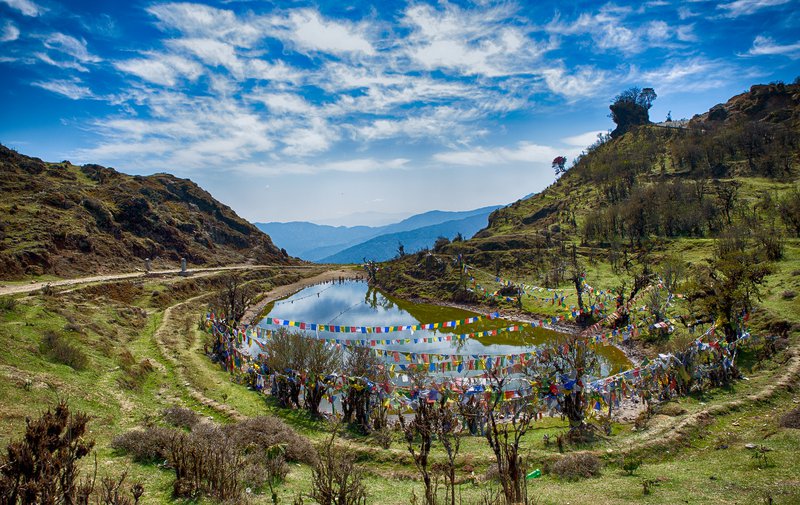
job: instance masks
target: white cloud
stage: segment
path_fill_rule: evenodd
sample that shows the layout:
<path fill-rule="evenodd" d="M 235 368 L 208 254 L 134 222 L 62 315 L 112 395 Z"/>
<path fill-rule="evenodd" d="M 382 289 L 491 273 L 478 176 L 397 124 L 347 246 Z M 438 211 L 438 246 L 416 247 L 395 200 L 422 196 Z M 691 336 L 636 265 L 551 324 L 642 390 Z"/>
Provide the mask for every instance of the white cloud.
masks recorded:
<path fill-rule="evenodd" d="M 610 78 L 610 74 L 607 71 L 588 66 L 576 67 L 574 72 L 571 73 L 562 65 L 544 69 L 540 72 L 544 80 L 551 92 L 561 95 L 569 99 L 575 99 L 596 96 L 603 93 Z"/>
<path fill-rule="evenodd" d="M 608 133 L 604 130 L 599 130 L 595 131 L 591 131 L 561 139 L 562 143 L 566 144 L 566 145 L 584 148 L 590 146 L 598 140 L 598 136 Z"/>
<path fill-rule="evenodd" d="M 248 77 L 261 80 L 296 83 L 302 80 L 304 74 L 300 71 L 291 67 L 284 62 L 279 60 L 271 62 L 267 62 L 256 58 L 244 60 L 246 67 L 245 71 Z"/>
<path fill-rule="evenodd" d="M 273 151 L 276 145 L 274 131 L 277 127 L 248 110 L 235 100 L 216 96 L 212 97 L 202 96 L 190 97 L 183 94 L 169 91 L 150 91 L 135 98 L 148 105 L 149 119 L 125 118 L 123 117 L 99 121 L 93 126 L 106 140 L 94 148 L 85 150 L 78 154 L 88 159 L 104 159 L 114 161 L 123 161 L 128 167 L 146 167 L 151 170 L 154 165 L 181 172 L 205 169 L 232 169 L 233 164 L 250 162 L 254 157 Z"/>
<path fill-rule="evenodd" d="M 284 113 L 289 113 L 301 115 L 309 115 L 318 113 L 318 109 L 299 95 L 291 93 L 255 93 L 248 98 L 250 99 L 264 103 L 272 112 L 281 114 Z"/>
<path fill-rule="evenodd" d="M 226 68 L 234 75 L 240 77 L 243 75 L 244 66 L 237 56 L 234 47 L 230 44 L 213 39 L 205 38 L 186 38 L 182 39 L 169 40 L 168 45 L 179 49 L 182 49 L 194 55 L 207 65 L 212 66 L 221 66 Z"/>
<path fill-rule="evenodd" d="M 737 1 L 718 5 L 718 9 L 726 10 L 725 17 L 737 17 L 752 14 L 764 8 L 786 4 L 792 0 L 735 0 Z"/>
<path fill-rule="evenodd" d="M 184 78 L 194 82 L 204 71 L 199 64 L 179 56 L 154 53 L 149 57 L 115 62 L 113 66 L 122 71 L 134 75 L 148 82 L 165 86 L 175 86 L 179 79 Z"/>
<path fill-rule="evenodd" d="M 291 43 L 298 49 L 302 51 L 322 52 L 336 54 L 361 53 L 367 55 L 375 54 L 375 49 L 369 39 L 366 26 L 343 21 L 336 21 L 323 18 L 318 11 L 311 9 L 299 9 L 290 11 L 287 16 L 276 16 L 268 20 L 276 36 Z"/>
<path fill-rule="evenodd" d="M 432 158 L 442 163 L 453 165 L 476 166 L 492 166 L 505 165 L 511 163 L 551 163 L 554 158 L 563 154 L 562 150 L 529 142 L 519 142 L 516 147 L 510 148 L 503 147 L 493 148 L 479 148 L 468 150 L 443 152 L 435 154 Z"/>
<path fill-rule="evenodd" d="M 414 62 L 429 70 L 439 69 L 454 70 L 465 75 L 481 75 L 495 77 L 520 73 L 531 73 L 534 69 L 534 64 L 550 46 L 532 41 L 528 35 L 529 29 L 515 22 L 513 9 L 506 6 L 468 10 L 444 2 L 442 9 L 420 4 L 409 6 L 401 22 L 412 30 L 406 41 L 401 42 L 402 51 Z"/>
<path fill-rule="evenodd" d="M 413 139 L 437 140 L 446 144 L 455 143 L 452 139 L 457 139 L 457 143 L 464 143 L 478 136 L 486 135 L 487 131 L 482 128 L 475 128 L 474 121 L 483 115 L 476 109 L 462 109 L 449 106 L 441 106 L 424 109 L 414 116 L 407 116 L 389 119 L 375 119 L 364 124 L 350 127 L 356 139 L 364 141 L 372 141 L 398 137 Z"/>
<path fill-rule="evenodd" d="M 79 80 L 53 80 L 51 81 L 37 81 L 32 83 L 32 85 L 45 89 L 54 93 L 60 94 L 73 100 L 77 100 L 87 98 L 93 98 L 93 94 L 89 88 L 81 85 Z"/>
<path fill-rule="evenodd" d="M 675 33 L 678 40 L 682 42 L 695 42 L 699 40 L 697 36 L 694 32 L 694 24 L 690 24 L 688 25 L 682 25 L 677 27 Z"/>
<path fill-rule="evenodd" d="M 227 41 L 232 44 L 243 47 L 248 47 L 264 36 L 256 22 L 252 22 L 238 18 L 235 13 L 229 10 L 220 9 L 201 4 L 191 3 L 168 3 L 150 6 L 147 11 L 158 19 L 163 30 L 173 29 L 193 38 L 208 38 Z"/>
<path fill-rule="evenodd" d="M 284 153 L 291 156 L 307 156 L 328 150 L 334 141 L 336 141 L 339 137 L 338 129 L 324 119 L 317 117 L 312 117 L 306 124 L 293 129 L 289 131 L 283 136 L 281 140 L 285 146 L 283 150 Z"/>
<path fill-rule="evenodd" d="M 4 3 L 17 10 L 26 16 L 35 17 L 43 14 L 47 10 L 30 0 L 0 0 Z"/>
<path fill-rule="evenodd" d="M 734 79 L 734 75 L 741 77 L 747 77 L 749 70 L 736 67 L 722 60 L 710 60 L 703 57 L 694 57 L 685 59 L 670 59 L 666 61 L 659 67 L 640 72 L 633 68 L 629 77 L 631 81 L 643 83 L 651 83 L 660 96 L 678 92 L 700 91 L 724 86 L 728 84 Z"/>
<path fill-rule="evenodd" d="M 381 159 L 369 158 L 356 158 L 356 159 L 322 162 L 318 163 L 279 163 L 275 164 L 257 163 L 238 165 L 235 169 L 254 175 L 311 175 L 326 172 L 359 173 L 365 173 L 389 170 L 396 170 L 405 168 L 411 160 L 404 158 Z"/>
<path fill-rule="evenodd" d="M 86 40 L 80 39 L 61 33 L 56 32 L 48 36 L 44 42 L 45 47 L 68 55 L 83 63 L 94 63 L 102 61 L 99 57 L 88 52 Z"/>
<path fill-rule="evenodd" d="M 558 14 L 544 27 L 546 31 L 555 35 L 590 35 L 597 48 L 605 50 L 618 50 L 627 54 L 638 54 L 652 47 L 661 47 L 674 45 L 673 39 L 682 42 L 694 39 L 689 38 L 692 30 L 691 25 L 674 27 L 662 20 L 655 20 L 636 26 L 625 26 L 625 19 L 631 12 L 630 8 L 616 7 L 611 4 L 607 4 L 595 13 L 583 12 L 572 23 L 562 22 Z"/>
<path fill-rule="evenodd" d="M 10 21 L 6 21 L 3 25 L 2 30 L 0 33 L 0 42 L 8 42 L 13 41 L 18 39 L 20 35 L 20 30 Z"/>
<path fill-rule="evenodd" d="M 88 68 L 75 61 L 65 60 L 55 60 L 46 53 L 37 52 L 32 54 L 34 56 L 43 62 L 60 68 L 76 70 L 82 72 L 88 72 Z"/>
<path fill-rule="evenodd" d="M 759 35 L 754 39 L 753 44 L 749 51 L 741 56 L 783 55 L 793 59 L 800 57 L 800 41 L 793 44 L 779 44 L 771 37 Z"/>
<path fill-rule="evenodd" d="M 650 40 L 655 41 L 663 41 L 667 40 L 670 36 L 671 30 L 668 24 L 663 21 L 658 20 L 650 22 L 646 27 L 647 36 Z"/>

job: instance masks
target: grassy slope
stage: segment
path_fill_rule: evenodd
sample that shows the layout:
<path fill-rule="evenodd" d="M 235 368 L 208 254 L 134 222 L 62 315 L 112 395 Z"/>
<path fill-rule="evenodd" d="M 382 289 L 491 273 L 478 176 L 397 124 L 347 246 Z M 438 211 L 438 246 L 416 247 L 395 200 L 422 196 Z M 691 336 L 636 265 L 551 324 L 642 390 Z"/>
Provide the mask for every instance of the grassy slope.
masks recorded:
<path fill-rule="evenodd" d="M 0 145 L 0 189 L 4 196 L 0 209 L 4 218 L 0 226 L 0 278 L 13 280 L 37 278 L 44 280 L 44 276 L 72 277 L 82 275 L 143 269 L 145 257 L 153 258 L 153 267 L 178 266 L 182 257 L 192 265 L 227 265 L 241 263 L 288 264 L 296 261 L 287 257 L 271 242 L 270 238 L 189 180 L 176 178 L 168 174 L 157 174 L 145 177 L 122 174 L 112 169 L 93 165 L 75 166 L 68 162 L 48 163 L 19 154 Z"/>
<path fill-rule="evenodd" d="M 776 427 L 778 417 L 800 403 L 799 396 L 784 392 L 765 402 L 747 405 L 712 417 L 709 426 L 691 430 L 685 446 L 648 450 L 646 445 L 670 433 L 656 428 L 641 434 L 630 433 L 630 426 L 623 426 L 612 440 L 592 448 L 601 452 L 609 450 L 608 461 L 616 459 L 614 452 L 645 440 L 645 463 L 637 478 L 624 476 L 621 470 L 606 467 L 603 478 L 568 484 L 547 478 L 533 482 L 540 503 L 625 503 L 633 500 L 663 503 L 758 503 L 769 493 L 776 503 L 794 503 L 800 499 L 800 483 L 794 477 L 800 468 L 792 455 L 800 442 L 799 432 Z M 500 287 L 493 281 L 495 265 L 500 264 L 500 276 L 540 286 L 546 281 L 529 267 L 541 252 L 551 251 L 560 243 L 575 244 L 591 285 L 608 290 L 631 278 L 623 271 L 614 271 L 608 261 L 610 250 L 606 245 L 583 241 L 582 230 L 590 211 L 606 206 L 600 185 L 582 181 L 580 169 L 559 179 L 544 192 L 493 213 L 490 226 L 472 239 L 435 252 L 446 263 L 457 254 L 463 254 L 466 262 L 484 269 L 476 274 L 478 282 L 492 290 Z M 790 294 L 800 286 L 800 239 L 786 238 L 784 258 L 773 264 L 774 272 L 767 277 L 762 299 L 752 321 L 754 333 L 765 334 L 776 321 L 789 322 L 791 349 L 797 348 L 800 337 L 800 299 Z M 458 270 L 450 265 L 425 270 L 426 257 L 422 253 L 391 262 L 378 279 L 399 295 L 437 300 L 451 298 L 458 283 Z M 741 382 L 729 391 L 717 391 L 700 398 L 681 399 L 680 404 L 689 411 L 680 420 L 705 408 L 757 394 L 776 380 L 776 376 L 785 365 L 787 356 L 746 369 L 757 360 L 748 356 L 741 358 L 750 380 Z M 644 261 L 654 268 L 665 258 L 678 257 L 690 267 L 704 264 L 716 248 L 714 238 L 650 238 L 644 245 L 649 252 Z M 741 185 L 738 206 L 752 208 L 764 191 L 779 199 L 795 187 L 796 180 L 775 180 L 746 174 L 741 161 L 729 165 Z M 657 185 L 684 174 L 666 156 L 663 170 L 658 162 L 649 171 L 637 174 L 637 186 Z M 775 467 L 757 470 L 743 444 L 750 442 L 769 446 Z M 564 313 L 558 307 L 525 297 L 523 307 L 526 312 L 549 315 Z M 641 139 L 629 134 L 611 145 L 622 152 L 635 153 Z M 652 496 L 642 497 L 641 478 L 663 479 Z M 682 134 L 653 128 L 640 132 L 670 141 L 671 136 Z M 642 262 L 641 249 L 622 244 L 633 262 Z M 733 439 L 729 449 L 715 450 L 716 440 Z M 567 293 L 574 290 L 567 282 L 555 287 Z M 645 352 L 652 355 L 664 349 L 660 347 L 645 348 Z M 514 305 L 502 302 L 498 305 L 510 308 Z M 684 305 L 673 311 L 681 314 Z M 574 296 L 566 301 L 575 303 Z"/>
<path fill-rule="evenodd" d="M 18 307 L 0 313 L 0 338 L 7 352 L 0 354 L 0 443 L 22 433 L 25 416 L 35 415 L 54 402 L 57 395 L 68 396 L 74 406 L 93 415 L 91 428 L 97 440 L 100 472 L 129 470 L 132 477 L 146 482 L 145 503 L 168 502 L 173 474 L 152 465 L 137 465 L 107 447 L 115 434 L 157 417 L 160 409 L 177 402 L 225 422 L 234 408 L 236 415 L 275 413 L 317 442 L 325 436 L 325 427 L 306 418 L 302 413 L 276 409 L 260 396 L 236 384 L 201 354 L 204 335 L 195 328 L 203 307 L 201 298 L 175 308 L 164 321 L 164 308 L 204 294 L 211 286 L 181 289 L 184 280 L 173 282 L 149 281 L 132 300 L 120 301 L 85 288 L 66 295 L 18 297 Z M 528 482 L 535 504 L 575 503 L 611 504 L 634 503 L 761 503 L 768 494 L 775 503 L 800 503 L 800 466 L 795 455 L 800 452 L 800 430 L 778 427 L 779 418 L 800 403 L 797 374 L 792 375 L 785 388 L 771 389 L 798 361 L 791 355 L 800 345 L 800 334 L 790 332 L 790 349 L 759 363 L 749 351 L 739 359 L 747 378 L 729 389 L 677 400 L 684 413 L 672 406 L 653 418 L 647 430 L 634 432 L 630 424 L 615 424 L 612 436 L 587 448 L 602 456 L 605 464 L 600 478 L 565 483 L 550 475 Z M 543 229 L 576 237 L 563 202 L 574 205 L 578 230 L 585 210 L 598 202 L 597 188 L 576 184 L 573 177 L 564 177 L 547 192 L 516 204 L 496 215 L 490 230 L 477 239 L 452 246 L 451 252 L 462 250 L 489 271 L 495 257 L 505 257 L 503 275 L 536 283 L 541 281 L 514 264 L 514 257 L 530 253 Z M 350 435 L 348 440 L 367 472 L 370 503 L 407 504 L 413 491 L 418 496 L 423 492 L 409 455 L 398 438 L 390 450 L 383 450 L 370 439 Z M 800 327 L 800 298 L 784 297 L 784 291 L 800 291 L 800 241 L 788 240 L 784 258 L 767 279 L 763 301 L 752 322 L 759 333 L 778 319 Z M 84 329 L 81 333 L 65 333 L 88 349 L 92 366 L 80 373 L 40 356 L 38 342 L 45 329 L 62 330 L 71 318 Z M 482 479 L 491 463 L 490 451 L 482 438 L 465 438 L 458 462 L 464 503 L 477 503 L 488 486 L 471 484 L 472 474 Z M 701 263 L 713 252 L 713 240 L 680 238 L 653 242 L 651 261 L 675 254 L 691 263 Z M 557 455 L 556 448 L 543 446 L 542 435 L 562 433 L 567 423 L 546 417 L 522 440 L 531 468 L 543 467 Z M 138 391 L 121 390 L 117 385 L 121 348 L 126 347 L 139 359 L 150 359 L 156 366 Z M 581 247 L 580 254 L 587 267 L 587 282 L 601 288 L 614 286 L 620 279 L 607 262 L 604 249 Z M 297 465 L 280 490 L 281 503 L 290 503 L 294 494 L 310 490 L 310 468 Z M 438 299 L 445 290 L 437 281 L 421 281 L 407 276 L 400 293 Z M 743 179 L 742 199 L 755 199 L 759 190 L 787 191 L 791 184 L 750 177 Z M 645 463 L 630 477 L 617 466 L 621 452 L 634 451 Z M 749 443 L 768 446 L 771 465 L 760 469 L 744 446 Z M 554 307 L 526 299 L 525 308 L 535 313 L 557 313 Z M 391 266 L 406 275 L 418 258 L 412 256 Z M 556 210 L 533 224 L 523 221 L 549 206 Z M 129 307 L 145 308 L 148 316 L 139 318 L 129 315 Z M 642 494 L 642 480 L 655 480 L 651 495 Z M 445 457 L 437 444 L 432 455 L 438 461 Z M 268 497 L 259 494 L 254 501 L 268 504 Z M 490 275 L 484 274 L 478 280 L 490 286 Z M 457 276 L 450 268 L 449 281 Z M 33 380 L 29 390 L 24 379 Z M 165 294 L 153 297 L 153 290 Z"/>
<path fill-rule="evenodd" d="M 147 282 L 135 298 L 122 303 L 83 288 L 64 295 L 19 297 L 17 306 L 0 316 L 0 337 L 9 351 L 0 356 L 0 410 L 4 429 L 0 431 L 0 443 L 22 433 L 25 417 L 34 415 L 53 403 L 57 396 L 69 398 L 73 406 L 92 414 L 91 433 L 97 440 L 100 473 L 127 470 L 132 478 L 145 481 L 147 504 L 169 501 L 172 473 L 156 466 L 135 464 L 107 448 L 114 435 L 157 417 L 161 409 L 177 402 L 223 422 L 228 418 L 197 400 L 192 390 L 244 415 L 276 413 L 317 442 L 325 436 L 325 426 L 309 421 L 302 413 L 278 410 L 255 393 L 230 381 L 227 375 L 202 355 L 203 334 L 196 329 L 196 322 L 204 306 L 196 297 L 208 288 L 179 288 L 187 280 Z M 783 370 L 779 357 L 747 372 L 750 380 L 739 383 L 734 389 L 680 400 L 687 413 L 678 417 L 656 416 L 649 430 L 636 434 L 629 425 L 615 425 L 613 437 L 589 448 L 602 455 L 607 464 L 601 477 L 573 483 L 559 481 L 549 475 L 529 483 L 538 503 L 583 503 L 590 495 L 592 503 L 626 503 L 634 500 L 646 503 L 753 503 L 770 491 L 776 503 L 792 503 L 800 497 L 794 454 L 800 449 L 800 430 L 779 428 L 776 420 L 799 400 L 785 390 L 760 403 L 752 403 L 713 418 L 709 425 L 687 430 L 689 436 L 668 446 L 649 449 L 650 437 L 660 440 L 672 424 L 696 411 L 759 391 Z M 389 451 L 381 449 L 370 440 L 355 436 L 349 442 L 368 472 L 368 486 L 373 503 L 407 503 L 413 491 L 419 496 L 421 488 L 406 450 L 398 439 Z M 85 345 L 92 365 L 80 373 L 42 357 L 38 351 L 39 337 L 45 329 L 60 331 L 71 321 L 84 331 L 66 335 Z M 561 432 L 566 425 L 558 419 L 543 419 L 523 440 L 532 467 L 542 467 L 557 454 L 554 447 L 544 448 L 541 435 Z M 156 367 L 137 392 L 118 387 L 120 348 L 128 348 L 138 360 L 149 359 Z M 461 478 L 483 477 L 491 462 L 490 452 L 482 438 L 466 438 L 463 444 L 459 462 Z M 310 490 L 310 468 L 296 466 L 281 489 L 282 503 L 291 502 L 292 495 Z M 643 444 L 639 450 L 645 461 L 634 477 L 627 476 L 616 466 L 619 452 L 637 443 Z M 744 443 L 763 444 L 773 450 L 768 454 L 775 466 L 757 469 Z M 460 487 L 466 503 L 476 501 L 487 486 L 465 483 Z M 180 306 L 163 326 L 163 306 L 192 298 L 196 300 Z M 658 480 L 651 496 L 642 496 L 642 479 Z M 152 291 L 180 294 L 163 300 L 153 307 Z M 773 291 L 766 301 L 775 303 L 775 311 L 782 311 L 785 302 Z M 147 316 L 133 316 L 130 307 L 146 308 Z M 790 271 L 796 266 L 787 261 L 782 270 Z M 29 390 L 24 386 L 27 377 L 34 381 Z M 730 448 L 714 449 L 723 440 Z M 433 457 L 444 458 L 437 447 Z M 267 504 L 265 495 L 256 500 Z M 166 345 L 166 358 L 160 349 Z"/>

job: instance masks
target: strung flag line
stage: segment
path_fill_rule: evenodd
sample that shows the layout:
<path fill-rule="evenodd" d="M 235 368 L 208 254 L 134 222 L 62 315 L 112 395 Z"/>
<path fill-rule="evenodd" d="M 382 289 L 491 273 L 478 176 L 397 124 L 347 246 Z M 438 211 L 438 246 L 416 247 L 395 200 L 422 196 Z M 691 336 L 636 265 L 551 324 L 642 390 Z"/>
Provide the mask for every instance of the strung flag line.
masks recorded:
<path fill-rule="evenodd" d="M 466 325 L 486 320 L 492 320 L 500 317 L 498 311 L 490 314 L 480 316 L 476 316 L 464 319 L 433 323 L 423 323 L 411 325 L 371 326 L 339 325 L 324 324 L 289 320 L 280 318 L 268 317 L 261 321 L 267 324 L 278 326 L 296 327 L 302 330 L 318 331 L 338 333 L 355 333 L 366 334 L 377 333 L 377 334 L 408 331 L 431 330 L 438 330 Z"/>

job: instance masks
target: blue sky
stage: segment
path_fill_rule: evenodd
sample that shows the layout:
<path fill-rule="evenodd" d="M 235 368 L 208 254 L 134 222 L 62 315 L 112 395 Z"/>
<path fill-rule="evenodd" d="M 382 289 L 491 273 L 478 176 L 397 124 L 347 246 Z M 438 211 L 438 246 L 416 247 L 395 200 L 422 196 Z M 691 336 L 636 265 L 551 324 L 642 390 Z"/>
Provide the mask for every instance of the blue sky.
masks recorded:
<path fill-rule="evenodd" d="M 513 201 L 553 183 L 551 160 L 559 154 L 572 159 L 602 132 L 613 128 L 607 108 L 613 96 L 629 86 L 654 87 L 658 95 L 650 119 L 691 117 L 759 82 L 791 81 L 800 74 L 800 2 L 783 0 L 604 2 L 453 2 L 227 1 L 196 3 L 167 3 L 147 1 L 97 1 L 0 0 L 0 143 L 45 160 L 103 164 L 134 175 L 167 172 L 194 180 L 247 219 L 258 221 L 306 220 L 352 224 L 435 209 L 462 210 Z"/>

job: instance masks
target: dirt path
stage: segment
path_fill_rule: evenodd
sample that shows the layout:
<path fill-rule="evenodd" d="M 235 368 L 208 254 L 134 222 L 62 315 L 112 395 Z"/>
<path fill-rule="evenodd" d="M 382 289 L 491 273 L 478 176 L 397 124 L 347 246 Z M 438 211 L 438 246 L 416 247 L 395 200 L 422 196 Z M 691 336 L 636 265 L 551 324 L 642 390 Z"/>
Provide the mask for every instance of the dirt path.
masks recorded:
<path fill-rule="evenodd" d="M 222 403 L 207 396 L 193 385 L 188 375 L 191 371 L 181 359 L 181 355 L 175 346 L 186 346 L 183 331 L 187 317 L 194 324 L 198 312 L 201 308 L 202 302 L 213 293 L 204 293 L 169 307 L 165 310 L 161 323 L 154 333 L 154 339 L 163 358 L 172 364 L 180 387 L 184 389 L 193 400 L 233 420 L 241 420 L 246 417 L 234 407 Z M 359 272 L 353 269 L 339 268 L 333 270 L 329 270 L 312 277 L 302 279 L 291 284 L 278 286 L 267 293 L 263 300 L 249 309 L 245 317 L 255 317 L 258 313 L 267 303 L 290 295 L 308 286 L 341 278 L 355 278 Z"/>
<path fill-rule="evenodd" d="M 161 324 L 154 334 L 154 339 L 164 359 L 172 363 L 179 383 L 195 401 L 233 420 L 241 420 L 245 417 L 232 407 L 228 406 L 206 396 L 192 385 L 186 374 L 186 365 L 179 359 L 180 353 L 172 347 L 182 341 L 181 334 L 181 324 L 189 312 L 192 305 L 212 295 L 206 293 L 194 297 L 169 307 L 165 310 Z"/>
<path fill-rule="evenodd" d="M 23 284 L 8 286 L 0 285 L 0 296 L 5 295 L 25 293 L 39 290 L 47 286 L 55 287 L 97 282 L 103 282 L 139 278 L 144 278 L 150 276 L 178 275 L 181 269 L 151 271 L 150 275 L 143 272 L 137 272 L 113 274 L 43 282 L 34 282 L 30 284 Z M 232 265 L 234 266 L 188 269 L 186 271 L 190 275 L 210 273 L 233 270 L 255 270 L 272 268 L 293 269 L 307 269 L 320 268 L 320 265 Z"/>

